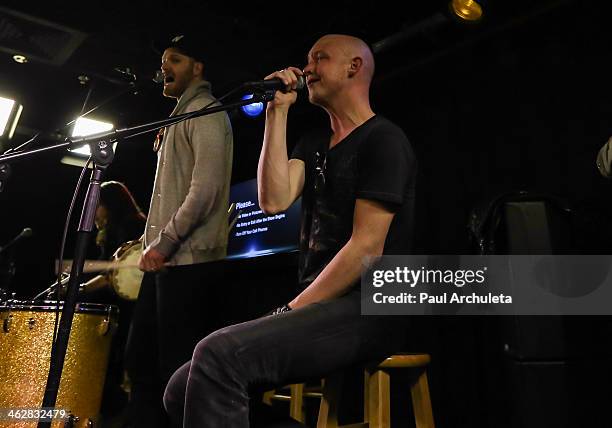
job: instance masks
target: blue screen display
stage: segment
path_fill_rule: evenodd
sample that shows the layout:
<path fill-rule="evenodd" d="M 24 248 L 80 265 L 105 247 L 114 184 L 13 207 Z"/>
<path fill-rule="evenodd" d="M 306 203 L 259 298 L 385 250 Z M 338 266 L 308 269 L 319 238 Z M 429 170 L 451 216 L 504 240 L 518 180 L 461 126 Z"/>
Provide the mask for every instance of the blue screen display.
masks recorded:
<path fill-rule="evenodd" d="M 230 203 L 235 204 L 234 212 L 230 215 L 233 226 L 229 233 L 227 258 L 231 259 L 255 257 L 285 252 L 298 251 L 301 199 L 296 200 L 285 212 L 268 215 L 261 210 L 258 203 L 256 178 L 232 186 L 230 193 Z"/>

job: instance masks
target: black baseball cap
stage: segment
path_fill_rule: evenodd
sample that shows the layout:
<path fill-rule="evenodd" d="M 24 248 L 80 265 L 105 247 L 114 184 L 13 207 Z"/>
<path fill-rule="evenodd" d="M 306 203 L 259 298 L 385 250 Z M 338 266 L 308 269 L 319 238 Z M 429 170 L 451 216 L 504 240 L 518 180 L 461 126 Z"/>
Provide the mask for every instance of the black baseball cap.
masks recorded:
<path fill-rule="evenodd" d="M 171 48 L 175 49 L 184 55 L 188 56 L 200 62 L 204 62 L 206 58 L 205 45 L 203 41 L 195 36 L 190 34 L 180 34 L 174 36 L 168 41 L 164 43 L 158 43 L 157 46 L 160 47 L 156 49 L 160 55 L 167 49 Z"/>

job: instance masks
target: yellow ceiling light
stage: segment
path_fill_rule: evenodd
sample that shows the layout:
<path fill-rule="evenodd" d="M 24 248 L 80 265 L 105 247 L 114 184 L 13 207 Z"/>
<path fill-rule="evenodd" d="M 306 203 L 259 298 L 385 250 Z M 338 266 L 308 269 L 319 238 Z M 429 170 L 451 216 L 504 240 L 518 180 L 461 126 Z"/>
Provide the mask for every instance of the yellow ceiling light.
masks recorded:
<path fill-rule="evenodd" d="M 468 21 L 477 21 L 482 18 L 483 13 L 482 8 L 480 4 L 473 0 L 452 0 L 450 5 L 451 9 L 456 16 L 463 20 Z"/>

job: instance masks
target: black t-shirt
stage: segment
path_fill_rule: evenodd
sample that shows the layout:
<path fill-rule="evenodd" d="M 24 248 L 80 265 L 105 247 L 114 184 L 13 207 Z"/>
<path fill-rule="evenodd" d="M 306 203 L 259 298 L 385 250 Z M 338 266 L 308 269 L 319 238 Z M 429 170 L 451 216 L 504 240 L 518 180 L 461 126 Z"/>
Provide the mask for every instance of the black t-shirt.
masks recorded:
<path fill-rule="evenodd" d="M 302 194 L 302 219 L 300 240 L 299 282 L 303 288 L 309 285 L 352 236 L 353 218 L 356 199 L 368 199 L 383 203 L 395 213 L 385 243 L 384 254 L 410 254 L 413 242 L 415 184 L 417 163 L 411 145 L 401 129 L 388 120 L 380 116 L 374 116 L 349 134 L 345 139 L 329 149 L 330 131 L 314 132 L 301 139 L 296 146 L 291 157 L 305 162 L 305 182 Z"/>

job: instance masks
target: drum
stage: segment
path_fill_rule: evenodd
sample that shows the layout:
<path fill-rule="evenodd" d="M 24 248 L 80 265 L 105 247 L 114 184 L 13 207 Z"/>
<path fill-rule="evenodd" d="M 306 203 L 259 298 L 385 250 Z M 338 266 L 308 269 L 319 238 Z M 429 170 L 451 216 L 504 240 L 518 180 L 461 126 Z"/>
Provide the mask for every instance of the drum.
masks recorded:
<path fill-rule="evenodd" d="M 49 369 L 51 348 L 55 318 L 55 301 L 35 302 L 10 300 L 0 303 L 0 408 L 40 408 L 44 393 Z M 118 311 L 115 306 L 86 303 L 79 303 L 76 308 L 59 390 L 56 409 L 65 409 L 80 419 L 75 427 L 88 427 L 97 420 L 100 408 L 112 336 L 116 327 Z M 5 418 L 0 426 L 23 427 L 37 427 L 37 421 L 11 422 L 8 426 Z M 57 420 L 53 422 L 52 427 L 61 427 L 65 421 Z"/>
<path fill-rule="evenodd" d="M 143 272 L 138 269 L 138 262 L 142 252 L 142 242 L 138 240 L 127 242 L 119 247 L 113 256 L 113 261 L 117 262 L 121 265 L 130 266 L 117 269 L 112 269 L 108 274 L 109 281 L 113 289 L 118 296 L 126 300 L 135 301 L 138 296 L 143 276 Z"/>

